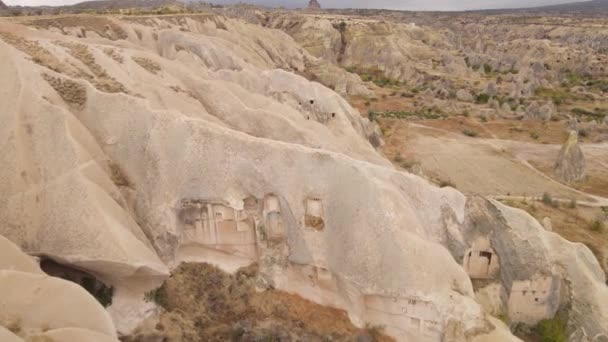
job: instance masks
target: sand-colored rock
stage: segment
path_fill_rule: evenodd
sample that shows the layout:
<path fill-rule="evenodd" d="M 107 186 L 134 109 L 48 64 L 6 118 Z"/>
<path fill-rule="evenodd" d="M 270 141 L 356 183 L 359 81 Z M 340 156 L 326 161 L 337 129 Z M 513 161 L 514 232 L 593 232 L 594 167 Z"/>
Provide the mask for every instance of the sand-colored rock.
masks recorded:
<path fill-rule="evenodd" d="M 10 342 L 23 342 L 23 339 L 22 339 L 13 333 L 2 326 L 0 326 L 0 339 L 1 341 Z"/>
<path fill-rule="evenodd" d="M 116 341 L 116 330 L 110 316 L 98 302 L 80 286 L 64 280 L 48 276 L 42 272 L 33 258 L 23 253 L 13 244 L 0 235 L 3 254 L 0 269 L 0 308 L 0 341 L 22 341 L 17 335 L 33 341 L 41 340 L 64 341 L 94 341 L 105 342 Z"/>
<path fill-rule="evenodd" d="M 310 0 L 308 5 L 308 9 L 321 9 L 321 6 L 317 0 Z"/>
<path fill-rule="evenodd" d="M 38 274 L 43 274 L 37 262 L 32 258 L 24 254 L 19 247 L 4 237 L 0 235 L 0 270 L 12 270 Z"/>
<path fill-rule="evenodd" d="M 230 271 L 256 261 L 261 269 L 257 285 L 295 293 L 317 303 L 345 310 L 355 325 L 385 325 L 387 333 L 401 341 L 442 341 L 443 335 L 517 342 L 506 326 L 492 323 L 488 310 L 477 302 L 471 277 L 490 281 L 509 295 L 499 301 L 517 321 L 532 324 L 539 318 L 549 318 L 561 306 L 572 305 L 571 322 L 595 335 L 606 334 L 606 295 L 605 277 L 590 251 L 546 231 L 529 215 L 479 197 L 468 197 L 453 188 L 438 188 L 419 177 L 395 169 L 372 145 L 378 130 L 335 91 L 298 75 L 306 70 L 308 54 L 284 32 L 218 16 L 190 15 L 180 16 L 111 18 L 111 22 L 124 36 L 96 33 L 87 20 L 68 19 L 72 30 L 59 31 L 34 23 L 35 31 L 14 22 L 0 21 L 0 32 L 8 32 L 57 56 L 60 69 L 37 63 L 12 39 L 0 41 L 0 97 L 7 106 L 0 114 L 3 164 L 0 181 L 0 232 L 32 254 L 43 255 L 96 276 L 117 288 L 109 310 L 116 326 L 85 296 L 68 294 L 77 286 L 41 275 L 2 270 L 0 287 L 21 285 L 20 295 L 35 299 L 49 292 L 29 293 L 33 283 L 42 283 L 61 295 L 47 307 L 56 309 L 64 296 L 84 302 L 77 307 L 85 321 L 71 321 L 75 314 L 68 310 L 51 328 L 81 327 L 114 337 L 114 329 L 127 334 L 154 312 L 154 304 L 145 301 L 144 293 L 157 286 L 180 261 L 209 262 Z M 418 39 L 435 38 L 415 26 L 398 26 L 399 35 L 412 42 L 386 60 L 388 74 L 404 79 L 410 73 L 403 65 L 403 54 L 425 55 L 429 52 Z M 77 82 L 84 88 L 87 100 L 75 107 L 42 74 Z M 342 59 L 346 66 L 362 55 L 371 38 L 368 34 L 357 37 Z M 549 285 L 547 298 L 540 304 L 529 303 L 518 288 Z M 27 326 L 40 326 L 39 316 L 28 317 L 33 308 L 21 305 L 22 297 L 14 296 L 9 307 L 26 318 Z M 108 92 L 97 83 L 102 76 L 124 86 L 125 92 Z M 361 25 L 363 32 L 391 33 L 391 24 Z M 75 58 L 71 46 L 75 43 L 85 45 L 88 58 Z M 557 301 L 556 288 L 572 295 Z M 384 49 L 390 40 L 379 40 L 374 49 Z M 445 59 L 456 71 L 457 59 Z M 82 76 L 78 70 L 91 72 L 95 77 Z M 473 253 L 463 267 L 467 250 Z M 484 258 L 489 260 L 491 267 L 483 268 Z"/>
<path fill-rule="evenodd" d="M 578 131 L 570 131 L 568 139 L 560 151 L 555 166 L 555 172 L 562 181 L 569 183 L 581 180 L 585 177 L 586 165 L 585 158 L 581 149 L 578 143 Z"/>
<path fill-rule="evenodd" d="M 77 328 L 61 328 L 47 331 L 33 336 L 32 338 L 35 342 L 37 338 L 43 341 L 45 338 L 50 340 L 54 342 L 72 342 L 76 341 L 99 342 L 115 342 L 118 340 L 110 336 L 89 330 L 85 329 Z"/>

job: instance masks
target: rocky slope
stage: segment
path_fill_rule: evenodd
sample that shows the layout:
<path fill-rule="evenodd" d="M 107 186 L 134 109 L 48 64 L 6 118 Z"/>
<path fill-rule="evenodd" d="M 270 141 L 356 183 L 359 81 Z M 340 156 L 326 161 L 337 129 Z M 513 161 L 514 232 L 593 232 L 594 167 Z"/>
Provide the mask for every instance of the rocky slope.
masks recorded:
<path fill-rule="evenodd" d="M 0 314 L 0 337 L 2 341 L 12 342 L 25 341 L 20 337 L 28 337 L 27 341 L 46 341 L 65 342 L 78 340 L 82 341 L 107 342 L 116 341 L 116 330 L 110 316 L 96 300 L 81 287 L 71 282 L 46 275 L 33 258 L 23 253 L 18 247 L 8 240 L 0 236 L 0 290 L 2 294 L 0 298 L 0 306 L 2 310 Z"/>
<path fill-rule="evenodd" d="M 131 335 L 144 320 L 158 318 L 158 306 L 146 299 L 181 262 L 211 263 L 231 272 L 257 262 L 260 270 L 254 282 L 259 289 L 276 289 L 294 293 L 319 304 L 345 310 L 355 326 L 380 325 L 399 341 L 517 341 L 504 323 L 493 317 L 507 317 L 511 323 L 533 324 L 565 312 L 570 333 L 596 342 L 607 336 L 608 294 L 605 276 L 590 250 L 547 231 L 529 214 L 480 197 L 468 197 L 452 188 L 437 188 L 415 175 L 396 170 L 374 147 L 382 144 L 376 125 L 363 118 L 338 92 L 347 95 L 364 91 L 359 77 L 310 55 L 284 32 L 214 15 L 148 17 L 61 17 L 0 22 L 0 97 L 6 105 L 2 113 L 0 191 L 0 232 L 28 253 L 53 262 L 55 270 L 93 281 L 95 289 L 114 288 L 108 309 L 119 335 Z M 436 37 L 412 27 L 399 27 L 399 39 L 412 40 Z M 362 53 L 358 47 L 369 43 L 366 38 L 334 56 L 346 63 Z M 429 53 L 414 43 L 396 50 L 400 56 Z M 394 28 L 379 24 L 363 28 L 381 34 Z M 316 75 L 337 91 L 298 75 Z M 402 77 L 410 75 L 405 67 L 394 67 Z M 331 49 L 321 49 L 331 61 Z M 392 66 L 393 57 L 380 61 Z M 464 64 L 454 61 L 455 72 Z"/>

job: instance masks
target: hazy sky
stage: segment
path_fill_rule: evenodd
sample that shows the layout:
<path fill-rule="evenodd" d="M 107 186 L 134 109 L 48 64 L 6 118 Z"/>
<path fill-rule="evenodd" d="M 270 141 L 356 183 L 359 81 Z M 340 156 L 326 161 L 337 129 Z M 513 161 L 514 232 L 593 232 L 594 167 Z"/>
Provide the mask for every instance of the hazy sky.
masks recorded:
<path fill-rule="evenodd" d="M 460 10 L 521 7 L 529 7 L 573 2 L 578 0 L 318 0 L 324 8 L 342 8 L 347 7 L 400 9 L 405 10 Z M 84 0 L 2 0 L 9 5 L 56 5 L 71 4 L 83 1 Z M 306 6 L 309 0 L 241 0 L 239 1 L 271 6 L 302 7 Z M 211 2 L 223 4 L 238 2 L 238 0 L 211 0 Z"/>

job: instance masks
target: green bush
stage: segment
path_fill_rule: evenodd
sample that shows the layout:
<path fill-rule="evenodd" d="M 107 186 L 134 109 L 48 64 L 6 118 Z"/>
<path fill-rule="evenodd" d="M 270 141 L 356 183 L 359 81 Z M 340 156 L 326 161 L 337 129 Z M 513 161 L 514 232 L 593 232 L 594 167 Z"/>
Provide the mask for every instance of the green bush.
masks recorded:
<path fill-rule="evenodd" d="M 553 200 L 552 195 L 546 192 L 544 194 L 543 192 L 542 200 L 543 204 L 550 206 L 553 206 L 554 201 Z"/>
<path fill-rule="evenodd" d="M 376 121 L 377 117 L 377 113 L 373 111 L 369 111 L 368 116 L 369 121 L 372 122 Z"/>
<path fill-rule="evenodd" d="M 480 134 L 477 131 L 469 129 L 465 129 L 461 132 L 465 135 L 471 137 L 476 137 Z"/>
<path fill-rule="evenodd" d="M 491 65 L 487 64 L 484 64 L 484 71 L 487 75 L 488 74 L 492 73 L 493 69 Z"/>
<path fill-rule="evenodd" d="M 158 288 L 148 292 L 145 294 L 145 298 L 147 301 L 156 303 L 159 306 L 165 309 L 169 308 L 168 307 L 168 297 L 165 284 L 162 285 L 162 286 Z"/>
<path fill-rule="evenodd" d="M 439 187 L 443 188 L 448 187 L 456 188 L 455 184 L 454 184 L 449 180 L 441 180 L 439 183 Z"/>
<path fill-rule="evenodd" d="M 564 323 L 560 320 L 556 318 L 552 318 L 554 319 L 544 320 L 538 323 L 534 329 L 541 339 L 540 342 L 567 342 L 566 331 L 566 327 Z"/>
<path fill-rule="evenodd" d="M 487 94 L 485 93 L 481 93 L 476 96 L 476 103 L 481 104 L 487 104 L 490 98 L 491 97 Z"/>
<path fill-rule="evenodd" d="M 589 226 L 589 229 L 595 232 L 600 232 L 604 230 L 605 228 L 603 221 L 599 219 L 596 219 L 592 221 Z"/>
<path fill-rule="evenodd" d="M 393 160 L 394 162 L 399 164 L 403 162 L 404 160 L 400 153 L 398 153 L 394 158 Z"/>
<path fill-rule="evenodd" d="M 540 136 L 539 135 L 537 132 L 530 132 L 530 137 L 535 140 L 538 140 Z"/>

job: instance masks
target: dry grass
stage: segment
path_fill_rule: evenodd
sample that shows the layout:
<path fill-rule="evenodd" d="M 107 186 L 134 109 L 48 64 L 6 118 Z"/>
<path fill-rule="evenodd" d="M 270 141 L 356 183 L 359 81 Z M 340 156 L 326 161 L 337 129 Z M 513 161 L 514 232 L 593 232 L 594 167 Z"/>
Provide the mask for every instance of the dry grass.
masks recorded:
<path fill-rule="evenodd" d="M 369 336 L 373 342 L 374 338 L 368 331 L 355 328 L 350 322 L 344 311 L 323 307 L 296 296 L 273 290 L 257 293 L 254 285 L 258 269 L 254 266 L 240 270 L 235 276 L 227 274 L 212 266 L 205 264 L 186 263 L 177 268 L 170 279 L 157 291 L 156 298 L 160 298 L 166 309 L 153 331 L 140 331 L 122 340 L 126 342 L 148 341 L 155 337 L 167 342 L 180 341 L 186 342 L 193 341 L 321 341 L 325 340 L 338 341 L 355 341 L 358 337 Z M 381 335 L 375 341 L 392 341 L 386 337 Z"/>
<path fill-rule="evenodd" d="M 196 95 L 191 91 L 190 90 L 186 90 L 182 88 L 179 86 L 170 86 L 169 88 L 175 92 L 178 93 L 183 93 L 194 99 L 197 99 Z"/>
<path fill-rule="evenodd" d="M 78 108 L 82 108 L 86 102 L 87 98 L 86 88 L 81 84 L 71 80 L 53 76 L 46 74 L 42 74 L 42 76 L 55 90 L 62 98 L 68 104 Z"/>
<path fill-rule="evenodd" d="M 132 183 L 131 182 L 126 175 L 118 165 L 112 162 L 110 162 L 109 166 L 111 174 L 110 175 L 113 182 L 116 186 L 132 187 Z"/>
<path fill-rule="evenodd" d="M 79 60 L 88 68 L 93 75 L 93 78 L 89 75 L 83 74 L 84 77 L 89 79 L 90 82 L 100 91 L 108 93 L 122 93 L 129 94 L 128 90 L 119 82 L 109 75 L 107 73 L 99 64 L 97 64 L 93 55 L 88 49 L 86 45 L 64 42 L 54 42 L 58 45 L 67 48 L 70 55 Z"/>
<path fill-rule="evenodd" d="M 162 70 L 159 64 L 147 58 L 137 57 L 132 57 L 132 60 L 149 72 L 156 75 L 157 74 Z"/>
<path fill-rule="evenodd" d="M 21 323 L 20 319 L 7 316 L 3 315 L 0 312 L 0 326 L 2 326 L 16 335 L 20 335 L 22 331 Z"/>
<path fill-rule="evenodd" d="M 121 64 L 125 63 L 124 62 L 124 59 L 122 55 L 121 55 L 115 50 L 111 48 L 104 48 L 103 51 L 105 54 L 117 62 Z"/>
<path fill-rule="evenodd" d="M 47 50 L 39 45 L 39 43 L 35 41 L 30 41 L 26 39 L 7 32 L 0 32 L 0 39 L 11 45 L 30 56 L 33 62 L 56 72 L 60 73 L 64 70 L 62 63 L 53 55 Z"/>

